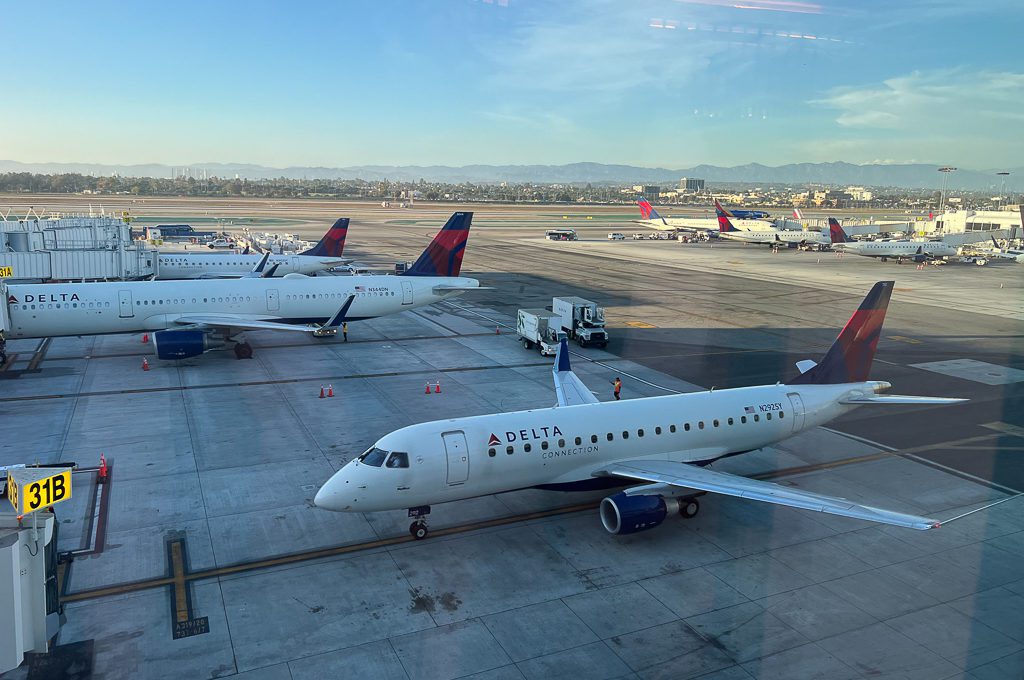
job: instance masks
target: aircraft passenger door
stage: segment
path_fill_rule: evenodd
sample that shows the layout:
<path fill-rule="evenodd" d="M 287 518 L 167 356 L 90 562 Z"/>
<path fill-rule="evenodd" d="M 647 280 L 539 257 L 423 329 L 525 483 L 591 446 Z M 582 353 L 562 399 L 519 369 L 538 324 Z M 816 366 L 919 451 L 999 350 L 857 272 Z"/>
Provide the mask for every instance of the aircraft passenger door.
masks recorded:
<path fill-rule="evenodd" d="M 301 273 L 300 265 L 299 262 L 299 258 L 295 256 L 290 257 L 291 265 L 291 271 L 295 273 Z"/>
<path fill-rule="evenodd" d="M 464 432 L 460 431 L 442 433 L 447 459 L 447 485 L 456 485 L 464 483 L 468 478 L 469 467 L 468 448 Z"/>
<path fill-rule="evenodd" d="M 130 318 L 134 317 L 133 298 L 130 290 L 119 290 L 119 314 L 120 318 Z"/>
<path fill-rule="evenodd" d="M 805 416 L 804 409 L 804 405 L 799 394 L 794 392 L 787 394 L 792 405 L 793 409 L 793 431 L 795 432 L 803 427 Z"/>
<path fill-rule="evenodd" d="M 277 289 L 269 289 L 266 291 L 267 311 L 279 311 L 279 295 Z"/>
<path fill-rule="evenodd" d="M 401 281 L 402 287 L 402 304 L 407 305 L 412 304 L 414 300 L 412 281 L 403 280 Z"/>

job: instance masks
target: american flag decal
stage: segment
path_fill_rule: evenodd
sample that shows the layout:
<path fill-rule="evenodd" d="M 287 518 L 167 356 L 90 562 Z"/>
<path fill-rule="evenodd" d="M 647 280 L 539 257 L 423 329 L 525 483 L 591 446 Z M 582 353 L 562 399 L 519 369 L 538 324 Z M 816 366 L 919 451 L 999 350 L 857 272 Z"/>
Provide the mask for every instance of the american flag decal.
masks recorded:
<path fill-rule="evenodd" d="M 355 286 L 354 291 L 357 292 L 365 292 L 365 287 L 363 286 Z"/>
<path fill-rule="evenodd" d="M 743 411 L 747 414 L 751 414 L 755 413 L 755 409 L 751 406 L 745 406 Z"/>

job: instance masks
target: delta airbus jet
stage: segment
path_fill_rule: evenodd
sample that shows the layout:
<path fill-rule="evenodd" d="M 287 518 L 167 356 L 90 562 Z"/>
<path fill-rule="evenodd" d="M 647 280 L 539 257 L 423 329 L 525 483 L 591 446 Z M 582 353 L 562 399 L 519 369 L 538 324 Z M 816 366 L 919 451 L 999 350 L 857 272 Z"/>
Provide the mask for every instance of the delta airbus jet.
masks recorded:
<path fill-rule="evenodd" d="M 638 484 L 601 501 L 600 522 L 611 534 L 629 534 L 659 526 L 672 511 L 692 518 L 700 509 L 694 492 L 710 492 L 922 530 L 939 526 L 936 520 L 857 504 L 849 500 L 711 470 L 707 466 L 721 458 L 765 448 L 805 430 L 824 424 L 862 405 L 951 404 L 962 399 L 885 395 L 890 383 L 867 380 L 894 282 L 876 283 L 819 364 L 807 359 L 796 364 L 801 373 L 785 383 L 601 403 L 571 369 L 566 340 L 562 338 L 553 369 L 556 407 L 422 423 L 392 431 L 333 475 L 314 496 L 317 507 L 343 512 L 367 512 L 409 509 L 412 535 L 422 539 L 429 532 L 424 518 L 434 504 L 527 488 L 575 490 L 609 488 Z"/>
<path fill-rule="evenodd" d="M 891 258 L 901 262 L 908 260 L 919 263 L 926 262 L 937 258 L 956 256 L 959 249 L 941 241 L 922 241 L 900 240 L 872 241 L 855 241 L 850 239 L 837 220 L 830 216 L 829 223 L 830 240 L 834 251 L 879 258 L 884 262 Z"/>
<path fill-rule="evenodd" d="M 716 210 L 719 228 L 719 238 L 772 246 L 784 246 L 792 249 L 805 244 L 825 245 L 830 243 L 830 239 L 819 231 L 807 230 L 794 230 L 764 229 L 741 231 L 734 226 L 727 211 L 715 200 Z"/>
<path fill-rule="evenodd" d="M 157 280 L 238 278 L 249 275 L 261 260 L 260 254 L 200 253 L 185 252 L 181 253 L 161 252 L 157 256 Z M 271 255 L 267 265 L 268 270 L 279 276 L 295 273 L 307 275 L 347 263 L 341 257 L 343 252 L 350 218 L 340 218 L 312 249 L 293 255 Z"/>
<path fill-rule="evenodd" d="M 184 359 L 233 343 L 238 358 L 251 357 L 252 347 L 239 336 L 246 330 L 279 330 L 331 335 L 344 322 L 374 318 L 422 307 L 480 287 L 478 280 L 459 276 L 473 212 L 454 213 L 412 267 L 400 276 L 357 275 L 309 277 L 295 272 L 280 278 L 253 278 L 201 280 L 9 285 L 4 292 L 7 301 L 0 306 L 0 319 L 9 339 L 139 332 L 153 332 L 153 346 L 160 359 Z"/>

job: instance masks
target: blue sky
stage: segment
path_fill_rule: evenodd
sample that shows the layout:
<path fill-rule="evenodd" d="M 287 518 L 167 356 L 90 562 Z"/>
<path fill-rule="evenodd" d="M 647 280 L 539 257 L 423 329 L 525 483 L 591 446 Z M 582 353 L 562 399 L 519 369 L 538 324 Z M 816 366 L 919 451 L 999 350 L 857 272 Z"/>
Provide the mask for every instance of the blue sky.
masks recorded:
<path fill-rule="evenodd" d="M 1014 40 L 1024 17 L 1024 4 L 1016 0 L 871 0 L 837 3 L 808 0 L 607 0 L 547 2 L 528 0 L 383 1 L 379 2 L 118 3 L 96 2 L 6 3 L 6 39 L 0 80 L 8 96 L 0 114 L 0 158 L 34 162 L 167 163 L 248 162 L 266 165 L 551 164 L 585 161 L 669 167 L 830 161 L 947 163 L 975 169 L 1019 167 L 1024 153 L 1024 52 Z"/>

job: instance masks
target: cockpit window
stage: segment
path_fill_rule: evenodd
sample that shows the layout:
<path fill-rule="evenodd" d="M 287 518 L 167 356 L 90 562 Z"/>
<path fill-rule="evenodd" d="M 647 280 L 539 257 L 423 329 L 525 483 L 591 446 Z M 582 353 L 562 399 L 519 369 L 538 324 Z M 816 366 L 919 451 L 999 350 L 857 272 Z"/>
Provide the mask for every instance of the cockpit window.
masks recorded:
<path fill-rule="evenodd" d="M 360 456 L 358 460 L 362 463 L 370 466 L 381 467 L 388 455 L 389 452 L 379 448 L 373 447 Z"/>
<path fill-rule="evenodd" d="M 409 468 L 408 454 L 404 452 L 393 452 L 387 462 L 386 467 L 391 468 Z"/>

